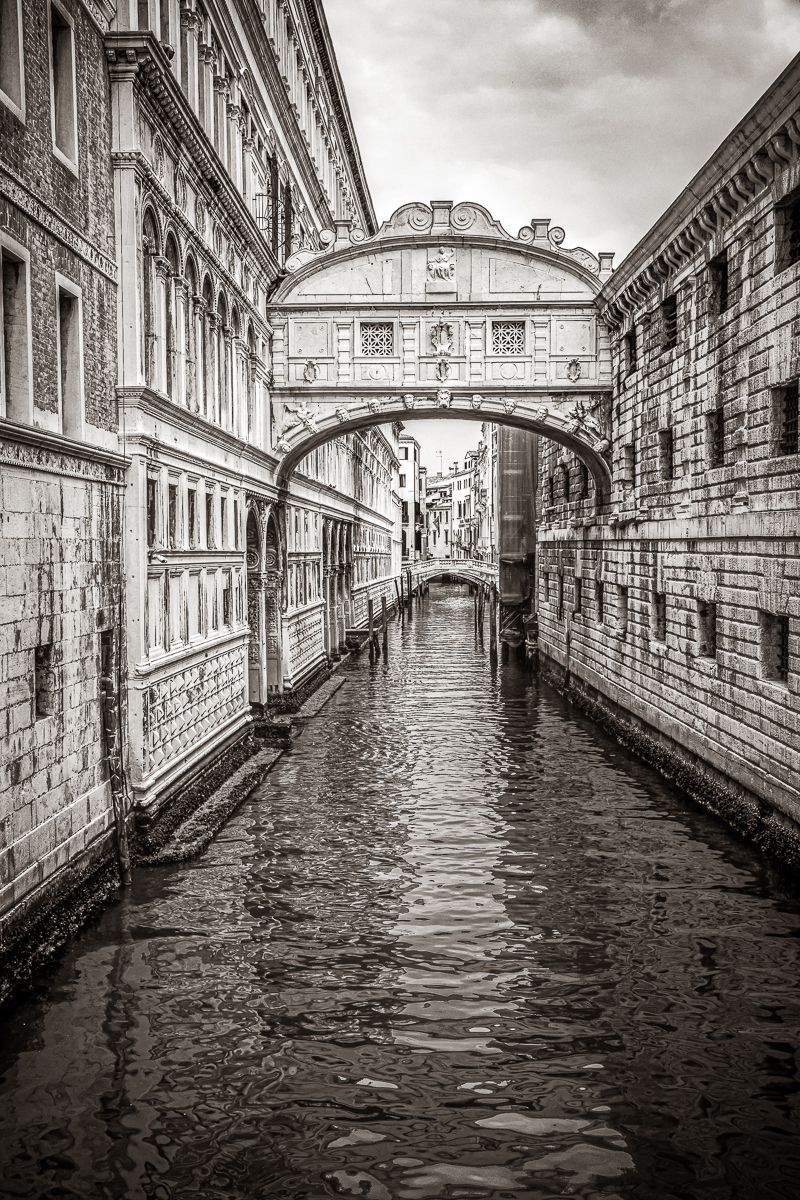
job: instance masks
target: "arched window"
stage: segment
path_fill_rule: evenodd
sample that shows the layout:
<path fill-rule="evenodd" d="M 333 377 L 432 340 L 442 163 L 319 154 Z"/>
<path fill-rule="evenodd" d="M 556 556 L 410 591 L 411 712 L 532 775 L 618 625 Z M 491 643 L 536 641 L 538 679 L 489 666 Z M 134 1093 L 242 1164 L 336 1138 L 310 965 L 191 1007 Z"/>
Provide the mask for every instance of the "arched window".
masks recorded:
<path fill-rule="evenodd" d="M 198 385 L 200 372 L 198 368 L 198 339 L 199 327 L 197 308 L 198 293 L 196 268 L 193 261 L 189 259 L 186 266 L 187 296 L 185 315 L 185 330 L 184 339 L 186 360 L 185 373 L 185 398 L 187 407 L 194 412 L 199 411 Z"/>
<path fill-rule="evenodd" d="M 155 221 L 151 211 L 147 209 L 143 223 L 141 270 L 142 280 L 142 326 L 143 334 L 142 357 L 143 375 L 146 386 L 156 387 L 156 344 L 157 332 L 155 259 L 159 251 L 159 241 Z"/>
<path fill-rule="evenodd" d="M 218 404 L 217 417 L 219 424 L 224 428 L 230 428 L 230 397 L 228 385 L 229 372 L 228 355 L 228 341 L 224 332 L 229 329 L 229 316 L 227 302 L 222 292 L 218 297 L 216 337 L 217 387 Z"/>
<path fill-rule="evenodd" d="M 171 399 L 178 400 L 180 396 L 179 374 L 181 365 L 180 360 L 177 318 L 176 278 L 180 272 L 177 246 L 173 237 L 168 235 L 165 247 L 166 268 L 164 283 L 164 326 L 163 333 L 165 344 L 166 377 L 164 381 L 164 390 Z"/>
<path fill-rule="evenodd" d="M 200 381 L 199 396 L 202 414 L 210 420 L 214 420 L 214 375 L 213 356 L 214 296 L 210 278 L 206 276 L 202 290 L 203 308 L 200 329 L 201 338 L 200 355 L 202 375 Z"/>

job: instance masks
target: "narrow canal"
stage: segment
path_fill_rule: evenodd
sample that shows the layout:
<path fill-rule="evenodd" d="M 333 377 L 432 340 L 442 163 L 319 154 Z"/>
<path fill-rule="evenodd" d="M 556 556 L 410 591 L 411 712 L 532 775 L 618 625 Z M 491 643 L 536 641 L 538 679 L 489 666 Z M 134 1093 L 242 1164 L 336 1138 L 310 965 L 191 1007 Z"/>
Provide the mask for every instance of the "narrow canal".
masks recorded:
<path fill-rule="evenodd" d="M 132 892 L 73 944 L 32 995 L 3 1011 L 0 1056 L 0 1193 L 5 1197 L 91 1197 L 226 1200 L 354 1195 L 383 1200 L 441 1197 L 548 1198 L 796 1198 L 800 1192 L 798 1120 L 799 897 L 717 821 L 695 809 L 516 665 L 491 673 L 487 650 L 475 645 L 471 602 L 463 588 L 439 586 L 404 628 L 392 627 L 388 659 L 345 666 L 346 683 L 202 857 L 182 867 L 139 870 Z"/>

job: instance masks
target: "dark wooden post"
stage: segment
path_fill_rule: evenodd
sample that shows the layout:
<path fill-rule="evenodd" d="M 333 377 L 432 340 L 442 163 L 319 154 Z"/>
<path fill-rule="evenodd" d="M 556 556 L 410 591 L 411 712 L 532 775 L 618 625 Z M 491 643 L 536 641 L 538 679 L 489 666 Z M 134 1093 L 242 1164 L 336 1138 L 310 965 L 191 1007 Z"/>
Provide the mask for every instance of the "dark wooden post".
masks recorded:
<path fill-rule="evenodd" d="M 490 660 L 495 666 L 497 663 L 497 595 L 495 585 L 492 585 L 490 597 L 490 612 L 489 616 L 490 626 Z"/>
<path fill-rule="evenodd" d="M 407 583 L 408 605 L 408 612 L 409 620 L 413 620 L 413 597 L 412 574 L 411 568 L 407 568 Z"/>
<path fill-rule="evenodd" d="M 370 595 L 368 600 L 369 653 L 371 662 L 375 656 L 374 631 L 374 608 L 373 599 Z"/>
<path fill-rule="evenodd" d="M 387 601 L 385 594 L 381 598 L 382 637 L 384 659 L 388 654 L 388 624 Z"/>

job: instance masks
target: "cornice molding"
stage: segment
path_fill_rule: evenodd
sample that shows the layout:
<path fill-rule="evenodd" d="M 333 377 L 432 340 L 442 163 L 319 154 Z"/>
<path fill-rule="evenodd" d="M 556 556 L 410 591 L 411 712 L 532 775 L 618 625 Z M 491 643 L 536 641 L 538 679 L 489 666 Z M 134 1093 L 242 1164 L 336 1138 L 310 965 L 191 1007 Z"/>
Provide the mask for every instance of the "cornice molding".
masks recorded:
<path fill-rule="evenodd" d="M 124 473 L 130 464 L 130 458 L 96 445 L 71 439 L 50 431 L 0 418 L 0 464 L 74 478 L 84 478 L 91 482 L 106 482 L 122 487 Z"/>

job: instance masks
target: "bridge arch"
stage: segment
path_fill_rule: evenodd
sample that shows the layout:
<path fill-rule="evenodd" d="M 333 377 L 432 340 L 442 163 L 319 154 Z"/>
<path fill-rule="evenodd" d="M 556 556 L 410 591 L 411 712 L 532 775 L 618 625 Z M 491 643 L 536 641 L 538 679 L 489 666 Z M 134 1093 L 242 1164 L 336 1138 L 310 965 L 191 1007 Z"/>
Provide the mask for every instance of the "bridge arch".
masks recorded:
<path fill-rule="evenodd" d="M 301 460 L 320 445 L 349 432 L 396 421 L 444 417 L 507 424 L 545 436 L 574 453 L 591 471 L 600 503 L 607 498 L 611 475 L 609 455 L 611 367 L 608 333 L 598 315 L 595 298 L 611 268 L 611 256 L 563 246 L 564 232 L 539 219 L 512 237 L 480 205 L 436 202 L 404 204 L 370 239 L 343 220 L 324 234 L 320 251 L 301 250 L 287 261 L 287 271 L 270 300 L 268 314 L 273 330 L 273 386 L 271 399 L 275 448 L 281 457 L 278 480 L 285 485 Z"/>

